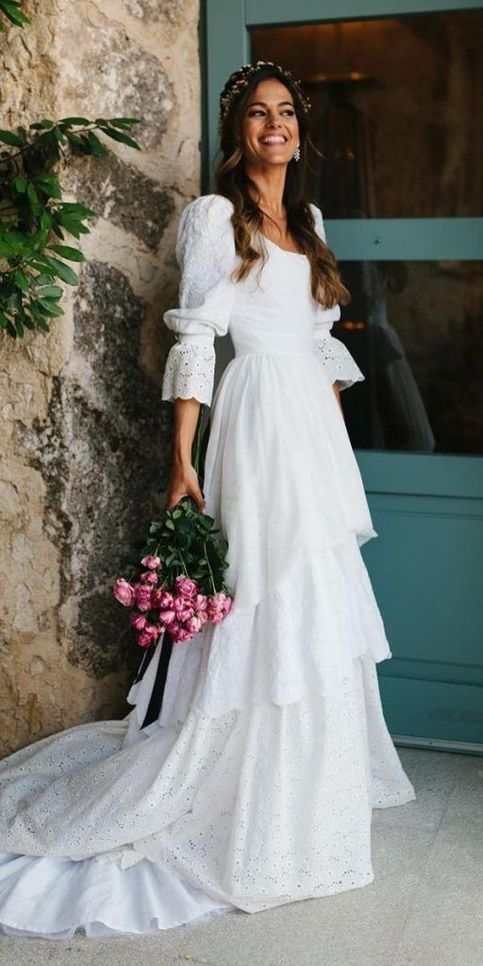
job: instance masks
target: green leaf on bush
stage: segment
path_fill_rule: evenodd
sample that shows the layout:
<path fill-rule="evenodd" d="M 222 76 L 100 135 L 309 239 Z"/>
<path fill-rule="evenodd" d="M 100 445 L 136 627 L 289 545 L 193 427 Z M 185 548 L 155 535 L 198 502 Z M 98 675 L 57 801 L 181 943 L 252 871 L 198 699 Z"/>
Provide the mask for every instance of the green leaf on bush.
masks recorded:
<path fill-rule="evenodd" d="M 18 289 L 25 293 L 29 291 L 29 281 L 22 269 L 18 268 L 14 273 L 14 282 Z"/>
<path fill-rule="evenodd" d="M 104 130 L 104 133 L 116 141 L 127 145 L 138 150 L 141 150 L 140 145 L 126 134 L 118 130 L 111 128 L 106 127 Z"/>
<path fill-rule="evenodd" d="M 77 249 L 68 246 L 58 245 L 49 245 L 49 250 L 55 251 L 58 254 L 63 258 L 76 262 L 81 262 L 85 261 L 85 257 L 83 253 Z"/>
<path fill-rule="evenodd" d="M 81 117 L 73 116 L 75 117 L 62 118 L 59 122 L 60 125 L 86 126 L 91 123 L 87 118 Z"/>
<path fill-rule="evenodd" d="M 42 121 L 31 123 L 28 128 L 35 130 L 50 129 L 54 127 L 54 122 L 47 119 L 40 120 Z"/>
<path fill-rule="evenodd" d="M 0 141 L 6 144 L 17 147 L 23 147 L 25 142 L 17 135 L 10 131 L 6 130 L 0 129 Z"/>
<path fill-rule="evenodd" d="M 52 269 L 54 275 L 59 278 L 67 284 L 74 285 L 78 285 L 78 276 L 73 270 L 58 259 L 48 256 L 44 256 L 45 261 Z"/>

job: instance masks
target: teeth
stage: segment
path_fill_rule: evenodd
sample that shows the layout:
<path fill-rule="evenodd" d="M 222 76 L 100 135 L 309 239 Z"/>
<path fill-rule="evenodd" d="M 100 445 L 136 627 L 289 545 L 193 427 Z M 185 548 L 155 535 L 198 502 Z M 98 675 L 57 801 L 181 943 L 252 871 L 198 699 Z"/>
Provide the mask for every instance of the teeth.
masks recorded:
<path fill-rule="evenodd" d="M 276 144 L 281 144 L 285 143 L 285 138 L 284 138 L 280 136 L 270 136 L 268 137 L 262 138 L 262 143 L 271 144 L 269 143 Z"/>

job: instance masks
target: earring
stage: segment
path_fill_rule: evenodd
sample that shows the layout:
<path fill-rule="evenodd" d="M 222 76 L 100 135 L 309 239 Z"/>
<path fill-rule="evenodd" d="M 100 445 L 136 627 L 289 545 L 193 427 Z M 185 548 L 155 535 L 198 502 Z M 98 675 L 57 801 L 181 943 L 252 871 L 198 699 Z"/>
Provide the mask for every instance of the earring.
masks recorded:
<path fill-rule="evenodd" d="M 293 157 L 294 160 L 298 162 L 300 159 L 300 144 L 297 144 Z"/>

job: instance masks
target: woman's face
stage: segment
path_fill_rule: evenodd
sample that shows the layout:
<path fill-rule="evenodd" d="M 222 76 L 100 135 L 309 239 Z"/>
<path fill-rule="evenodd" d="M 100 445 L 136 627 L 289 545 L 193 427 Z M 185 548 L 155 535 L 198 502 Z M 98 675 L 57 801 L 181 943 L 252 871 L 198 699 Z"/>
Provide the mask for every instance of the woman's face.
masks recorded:
<path fill-rule="evenodd" d="M 286 165 L 291 160 L 299 142 L 299 128 L 294 106 L 293 97 L 285 85 L 275 78 L 270 78 L 260 82 L 253 91 L 244 113 L 241 130 L 243 154 L 245 160 L 251 164 L 267 164 Z"/>

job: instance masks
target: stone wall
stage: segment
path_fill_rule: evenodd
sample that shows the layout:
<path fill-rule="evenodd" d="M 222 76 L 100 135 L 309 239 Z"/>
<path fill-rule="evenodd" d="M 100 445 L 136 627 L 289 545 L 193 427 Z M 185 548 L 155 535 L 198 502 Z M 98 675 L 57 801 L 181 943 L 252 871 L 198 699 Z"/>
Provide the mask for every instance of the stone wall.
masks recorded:
<path fill-rule="evenodd" d="M 124 698 L 141 655 L 126 628 L 126 614 L 112 598 L 111 586 L 134 542 L 143 536 L 150 517 L 163 503 L 170 461 L 171 405 L 159 400 L 164 359 L 172 340 L 162 323 L 162 312 L 175 297 L 177 274 L 173 251 L 177 218 L 183 205 L 199 192 L 200 105 L 197 1 L 181 0 L 31 0 L 32 25 L 0 35 L 0 126 L 6 127 L 48 116 L 143 116 L 135 134 L 144 149 L 140 153 L 109 141 L 116 154 L 106 159 L 74 159 L 63 167 L 62 182 L 69 198 L 83 201 L 99 213 L 82 245 L 88 259 L 81 272 L 80 286 L 65 293 L 65 317 L 54 322 L 48 337 L 29 333 L 22 343 L 0 336 L 2 444 L 0 475 L 0 642 L 2 658 L 0 729 L 4 753 L 63 728 L 97 718 L 122 717 L 130 710 Z"/>

